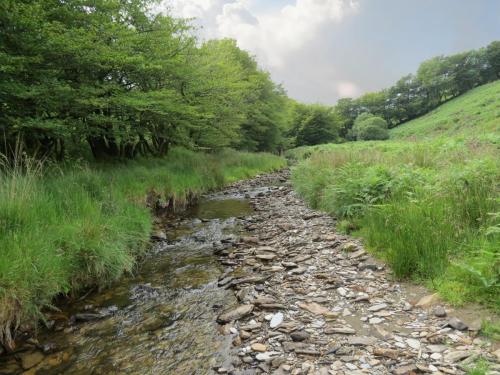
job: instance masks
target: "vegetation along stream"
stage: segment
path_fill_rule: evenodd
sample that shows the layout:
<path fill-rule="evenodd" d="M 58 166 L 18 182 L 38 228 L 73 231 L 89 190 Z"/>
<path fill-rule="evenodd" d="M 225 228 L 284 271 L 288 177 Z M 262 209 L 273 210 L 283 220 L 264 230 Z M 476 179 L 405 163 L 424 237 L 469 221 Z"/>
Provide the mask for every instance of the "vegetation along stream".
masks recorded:
<path fill-rule="evenodd" d="M 45 374 L 77 374 L 144 373 L 167 374 L 175 372 L 182 374 L 204 374 L 217 363 L 224 363 L 224 353 L 230 349 L 230 339 L 219 334 L 216 319 L 218 309 L 235 302 L 234 293 L 216 286 L 222 271 L 214 253 L 225 249 L 241 228 L 239 217 L 248 215 L 253 211 L 248 201 L 241 196 L 214 195 L 203 200 L 183 216 L 161 224 L 162 228 L 167 226 L 168 239 L 157 242 L 134 275 L 124 278 L 110 289 L 93 294 L 58 313 L 52 314 L 48 319 L 53 319 L 55 332 L 49 330 L 38 337 L 44 350 L 21 353 L 19 362 L 8 356 L 0 366 L 7 373 L 21 372 L 21 367 L 29 367 L 33 361 L 40 361 L 36 368 Z"/>

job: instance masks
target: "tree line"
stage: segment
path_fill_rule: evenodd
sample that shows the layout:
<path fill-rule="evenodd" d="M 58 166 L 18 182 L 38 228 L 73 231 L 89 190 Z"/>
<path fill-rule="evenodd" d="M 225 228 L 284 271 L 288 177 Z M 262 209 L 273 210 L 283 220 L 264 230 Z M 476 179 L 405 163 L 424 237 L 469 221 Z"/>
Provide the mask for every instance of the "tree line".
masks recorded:
<path fill-rule="evenodd" d="M 475 87 L 500 78 L 500 41 L 493 41 L 487 47 L 447 56 L 437 56 L 421 63 L 416 74 L 410 74 L 403 77 L 391 87 L 380 91 L 365 94 L 358 98 L 341 98 L 334 107 L 314 105 L 306 105 L 295 103 L 288 134 L 293 145 L 297 146 L 348 140 L 383 139 L 388 137 L 388 129 L 427 113 L 448 100 L 458 96 Z"/>
<path fill-rule="evenodd" d="M 213 40 L 201 43 L 195 38 L 190 21 L 152 12 L 154 0 L 4 0 L 0 6 L 0 151 L 6 155 L 20 145 L 26 153 L 62 160 L 69 156 L 92 156 L 96 159 L 117 158 L 134 158 L 140 155 L 164 156 L 175 145 L 205 149 L 232 147 L 255 151 L 275 151 L 282 147 L 287 108 L 287 98 L 283 88 L 272 82 L 268 73 L 260 69 L 252 56 L 237 47 L 234 40 Z"/>
<path fill-rule="evenodd" d="M 402 77 L 393 87 L 356 98 L 342 98 L 335 106 L 307 105 L 288 98 L 283 88 L 272 81 L 269 74 L 260 68 L 252 56 L 239 48 L 233 39 L 211 40 L 202 43 L 196 38 L 191 21 L 152 11 L 156 0 L 5 0 L 0 3 L 0 153 L 7 154 L 20 147 L 29 154 L 63 160 L 69 157 L 82 157 L 100 159 L 166 155 L 172 146 L 180 145 L 194 149 L 213 150 L 225 147 L 255 151 L 277 152 L 289 147 L 357 139 L 384 138 L 389 128 L 426 113 L 442 103 L 474 87 L 500 78 L 500 41 L 483 48 L 450 56 L 438 56 L 422 63 L 417 73 Z M 373 114 L 356 125 L 356 119 L 363 113 Z"/>

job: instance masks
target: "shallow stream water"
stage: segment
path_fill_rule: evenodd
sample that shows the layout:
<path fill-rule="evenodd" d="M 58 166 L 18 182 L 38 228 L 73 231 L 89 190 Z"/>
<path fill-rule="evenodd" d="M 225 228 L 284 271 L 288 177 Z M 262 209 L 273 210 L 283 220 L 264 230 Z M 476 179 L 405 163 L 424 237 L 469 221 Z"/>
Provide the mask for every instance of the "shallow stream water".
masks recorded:
<path fill-rule="evenodd" d="M 214 253 L 214 249 L 227 247 L 240 231 L 241 217 L 252 214 L 252 209 L 248 201 L 241 197 L 220 195 L 205 199 L 174 224 L 170 223 L 169 240 L 157 243 L 133 276 L 123 278 L 117 284 L 102 292 L 92 294 L 62 311 L 59 331 L 42 333 L 39 338 L 40 342 L 54 344 L 54 352 L 46 356 L 35 373 L 54 374 L 207 374 L 214 365 L 221 365 L 229 358 L 230 338 L 218 333 L 219 326 L 214 322 L 221 310 L 236 303 L 233 292 L 216 287 L 222 270 Z M 76 322 L 72 324 L 63 321 L 67 318 Z"/>

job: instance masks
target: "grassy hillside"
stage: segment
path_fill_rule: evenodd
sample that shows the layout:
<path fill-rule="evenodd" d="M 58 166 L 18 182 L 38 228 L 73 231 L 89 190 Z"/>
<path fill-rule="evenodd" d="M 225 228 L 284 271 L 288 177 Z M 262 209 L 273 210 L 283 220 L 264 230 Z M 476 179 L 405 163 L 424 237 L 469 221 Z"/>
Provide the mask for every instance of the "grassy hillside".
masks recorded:
<path fill-rule="evenodd" d="M 20 163 L 17 167 L 0 173 L 0 341 L 8 345 L 11 339 L 11 331 L 19 322 L 39 315 L 41 308 L 50 304 L 55 295 L 81 289 L 90 285 L 105 285 L 133 269 L 135 257 L 141 253 L 149 241 L 152 227 L 152 217 L 146 205 L 146 194 L 152 190 L 156 191 L 165 201 L 170 200 L 181 206 L 191 197 L 233 181 L 282 167 L 285 160 L 270 154 L 255 154 L 230 151 L 215 155 L 196 153 L 182 149 L 173 149 L 167 158 L 132 161 L 126 164 L 116 164 L 104 166 L 81 166 L 62 171 L 55 167 L 46 166 L 42 168 L 36 162 Z"/>
<path fill-rule="evenodd" d="M 484 140 L 493 140 L 497 141 L 500 136 L 500 80 L 492 83 L 481 86 L 459 97 L 444 104 L 427 114 L 421 117 L 396 127 L 390 131 L 391 139 L 431 139 L 442 136 L 451 137 L 460 137 L 465 138 L 472 137 Z"/>
<path fill-rule="evenodd" d="M 423 282 L 436 289 L 448 300 L 457 304 L 473 301 L 481 302 L 500 312 L 500 153 L 499 148 L 500 96 L 500 81 L 476 89 L 465 95 L 447 103 L 425 116 L 407 123 L 391 131 L 391 140 L 375 142 L 356 142 L 306 147 L 291 150 L 288 156 L 299 161 L 293 172 L 293 182 L 297 190 L 310 204 L 331 214 L 338 219 L 337 229 L 361 236 L 370 249 L 389 264 L 398 278 L 409 278 Z"/>

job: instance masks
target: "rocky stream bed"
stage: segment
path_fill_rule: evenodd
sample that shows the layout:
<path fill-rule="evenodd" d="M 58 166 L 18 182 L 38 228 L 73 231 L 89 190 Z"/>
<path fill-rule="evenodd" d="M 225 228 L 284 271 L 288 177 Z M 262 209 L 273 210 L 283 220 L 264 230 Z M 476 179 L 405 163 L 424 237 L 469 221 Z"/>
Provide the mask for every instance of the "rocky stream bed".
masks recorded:
<path fill-rule="evenodd" d="M 391 278 L 390 270 L 367 254 L 359 242 L 334 232 L 333 218 L 307 208 L 292 190 L 288 182 L 287 170 L 232 184 L 223 191 L 206 197 L 200 205 L 181 217 L 164 222 L 159 220 L 153 248 L 135 275 L 127 277 L 109 289 L 91 294 L 48 316 L 49 329 L 40 332 L 37 339 L 31 338 L 15 352 L 0 357 L 0 374 L 209 374 L 214 373 L 247 375 L 256 374 L 464 374 L 469 366 L 481 356 L 492 362 L 490 373 L 500 375 L 500 348 L 477 335 L 484 312 L 479 309 L 454 310 L 424 289 L 399 283 Z"/>

